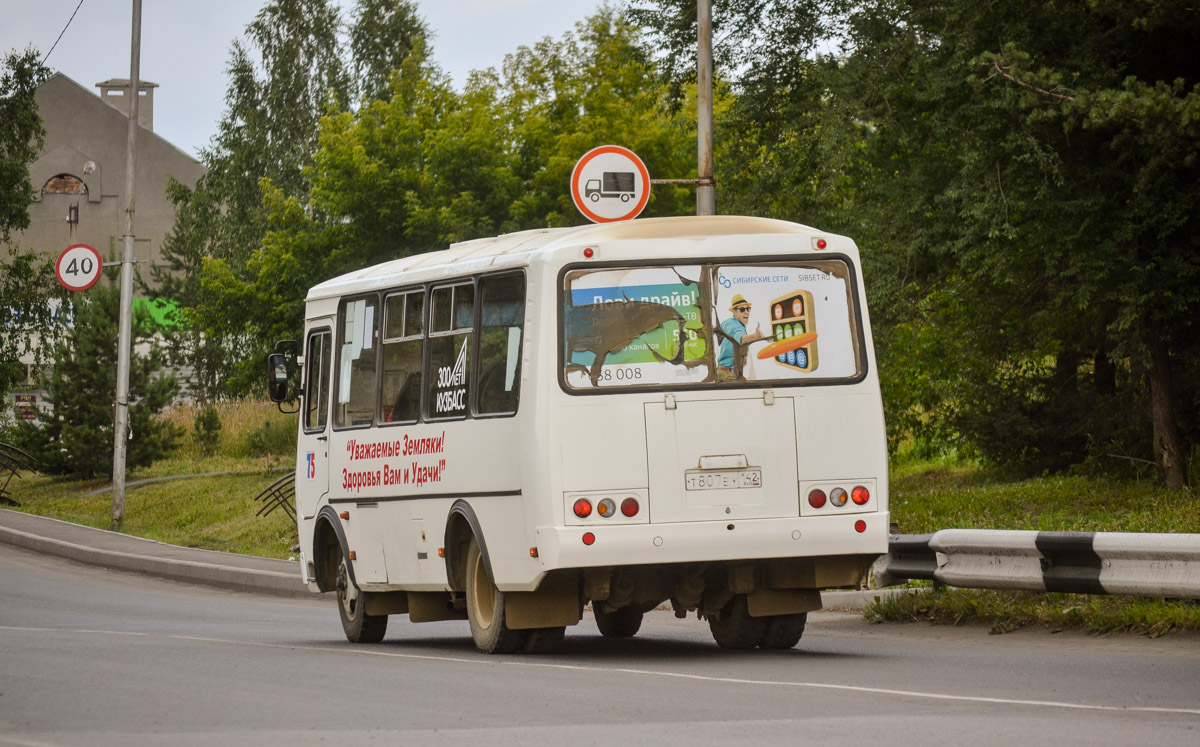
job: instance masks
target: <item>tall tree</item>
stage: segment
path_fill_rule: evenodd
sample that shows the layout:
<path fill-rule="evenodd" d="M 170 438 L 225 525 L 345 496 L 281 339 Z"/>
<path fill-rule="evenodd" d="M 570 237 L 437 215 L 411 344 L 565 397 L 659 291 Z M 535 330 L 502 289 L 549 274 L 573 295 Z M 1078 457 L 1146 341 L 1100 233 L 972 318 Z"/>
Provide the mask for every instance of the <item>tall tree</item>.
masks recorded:
<path fill-rule="evenodd" d="M 416 3 L 412 0 L 358 0 L 352 13 L 349 31 L 349 52 L 355 87 L 360 103 L 388 97 L 390 77 L 400 69 L 404 61 L 415 47 L 430 38 L 430 32 L 424 20 L 419 16 Z"/>
<path fill-rule="evenodd" d="M 0 245 L 5 245 L 5 257 L 0 257 L 0 347 L 0 399 L 26 377 L 20 358 L 28 354 L 41 360 L 60 328 L 55 315 L 62 307 L 66 294 L 53 280 L 53 262 L 43 256 L 9 243 L 13 233 L 29 226 L 29 206 L 35 195 L 28 168 L 38 156 L 44 144 L 44 130 L 35 99 L 36 89 L 47 78 L 48 70 L 41 64 L 37 50 L 29 49 L 21 53 L 11 52 L 5 55 L 0 80 Z"/>

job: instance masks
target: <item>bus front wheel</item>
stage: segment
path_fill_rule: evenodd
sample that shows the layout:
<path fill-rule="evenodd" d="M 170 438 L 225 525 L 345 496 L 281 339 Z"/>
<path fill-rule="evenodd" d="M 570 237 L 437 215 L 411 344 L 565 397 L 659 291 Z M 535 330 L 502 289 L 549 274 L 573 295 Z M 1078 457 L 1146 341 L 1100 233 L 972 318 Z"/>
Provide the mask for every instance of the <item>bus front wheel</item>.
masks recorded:
<path fill-rule="evenodd" d="M 343 555 L 338 568 L 336 582 L 336 594 L 342 626 L 348 640 L 357 643 L 375 643 L 381 641 L 385 634 L 388 620 L 386 615 L 368 615 L 365 610 L 366 602 L 366 593 L 359 590 L 350 578 L 346 559 Z"/>
<path fill-rule="evenodd" d="M 806 625 L 807 613 L 797 613 L 772 616 L 768 618 L 767 628 L 761 646 L 765 649 L 791 649 L 800 641 Z"/>
<path fill-rule="evenodd" d="M 478 649 L 485 653 L 512 653 L 522 648 L 524 631 L 508 629 L 505 618 L 505 594 L 496 588 L 488 575 L 481 550 L 476 539 L 472 537 L 468 545 L 466 568 L 466 598 L 468 617 L 473 639 Z"/>

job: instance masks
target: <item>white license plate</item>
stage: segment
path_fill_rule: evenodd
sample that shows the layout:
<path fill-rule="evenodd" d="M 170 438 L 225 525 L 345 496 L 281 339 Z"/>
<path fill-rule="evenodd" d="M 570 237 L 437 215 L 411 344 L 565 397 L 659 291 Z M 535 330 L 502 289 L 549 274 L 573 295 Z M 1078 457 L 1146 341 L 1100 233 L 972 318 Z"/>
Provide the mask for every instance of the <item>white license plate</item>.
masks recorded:
<path fill-rule="evenodd" d="M 705 471 L 690 471 L 685 473 L 685 490 L 708 490 L 727 489 L 760 488 L 762 483 L 761 469 L 746 469 L 744 470 Z"/>

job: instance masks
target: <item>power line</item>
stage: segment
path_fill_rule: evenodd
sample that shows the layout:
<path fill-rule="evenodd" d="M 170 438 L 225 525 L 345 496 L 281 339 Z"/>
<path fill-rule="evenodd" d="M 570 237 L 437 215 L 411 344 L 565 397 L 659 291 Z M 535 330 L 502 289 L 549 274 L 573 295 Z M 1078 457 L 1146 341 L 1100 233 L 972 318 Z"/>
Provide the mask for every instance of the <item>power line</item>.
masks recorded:
<path fill-rule="evenodd" d="M 46 61 L 55 48 L 67 29 L 70 25 L 78 11 L 82 5 L 84 0 L 80 0 L 75 10 L 62 31 L 50 49 L 43 58 L 42 63 L 44 65 Z"/>

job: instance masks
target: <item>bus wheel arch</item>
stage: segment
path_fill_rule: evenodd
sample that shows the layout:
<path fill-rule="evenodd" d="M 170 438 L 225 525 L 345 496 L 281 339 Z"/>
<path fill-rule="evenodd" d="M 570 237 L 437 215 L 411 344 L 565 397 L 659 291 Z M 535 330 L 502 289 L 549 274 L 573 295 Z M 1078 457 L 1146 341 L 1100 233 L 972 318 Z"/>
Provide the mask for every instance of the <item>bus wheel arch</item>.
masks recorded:
<path fill-rule="evenodd" d="M 467 588 L 468 558 L 469 544 L 472 539 L 476 540 L 489 581 L 494 581 L 494 576 L 482 530 L 478 518 L 470 504 L 460 498 L 451 506 L 447 519 L 443 543 L 448 583 L 453 591 L 464 592 Z"/>
<path fill-rule="evenodd" d="M 340 564 L 348 559 L 348 544 L 341 526 L 332 508 L 325 506 L 318 514 L 315 525 L 313 539 L 313 552 L 315 579 L 321 592 L 335 591 Z M 350 580 L 354 580 L 353 565 L 347 563 Z"/>

